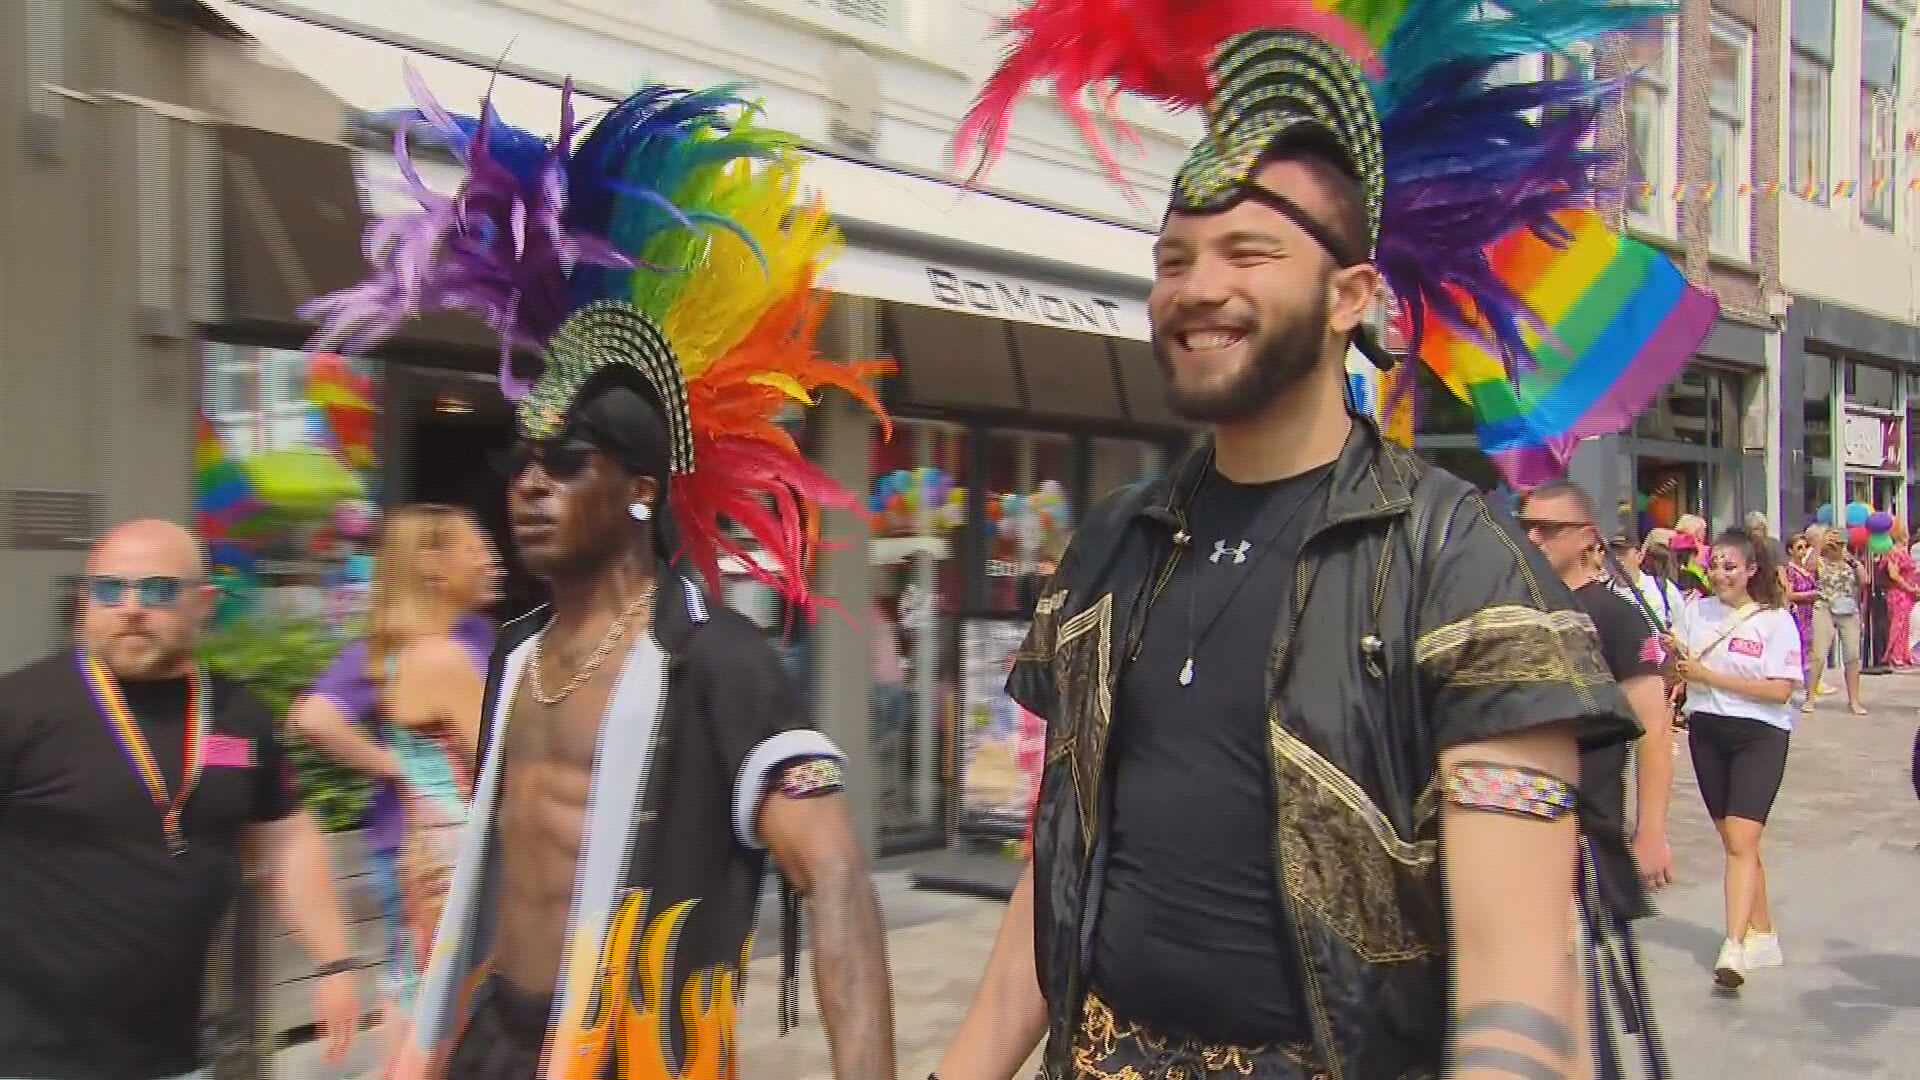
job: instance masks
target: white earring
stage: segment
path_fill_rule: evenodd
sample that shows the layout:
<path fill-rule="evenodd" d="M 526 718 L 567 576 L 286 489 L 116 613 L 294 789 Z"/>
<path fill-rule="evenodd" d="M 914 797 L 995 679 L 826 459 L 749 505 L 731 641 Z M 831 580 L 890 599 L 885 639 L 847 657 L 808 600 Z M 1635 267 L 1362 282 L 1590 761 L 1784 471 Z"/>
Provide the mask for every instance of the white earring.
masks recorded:
<path fill-rule="evenodd" d="M 652 512 L 650 505 L 644 502 L 637 501 L 630 504 L 629 509 L 630 516 L 637 521 L 644 522 L 651 518 Z"/>

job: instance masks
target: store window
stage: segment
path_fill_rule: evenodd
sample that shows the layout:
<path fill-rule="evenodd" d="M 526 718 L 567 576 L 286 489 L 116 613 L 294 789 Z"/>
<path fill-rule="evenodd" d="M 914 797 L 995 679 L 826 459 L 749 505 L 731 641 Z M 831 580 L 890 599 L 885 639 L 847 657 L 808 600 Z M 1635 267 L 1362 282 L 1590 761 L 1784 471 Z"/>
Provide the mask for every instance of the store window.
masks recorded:
<path fill-rule="evenodd" d="M 871 499 L 874 538 L 870 548 L 871 594 L 868 615 L 873 634 L 871 722 L 877 832 L 883 852 L 937 843 L 943 824 L 942 764 L 957 687 L 955 648 L 956 618 L 965 603 L 966 534 L 969 524 L 969 438 L 961 426 L 920 420 L 898 420 L 891 440 L 874 444 L 875 486 Z"/>
<path fill-rule="evenodd" d="M 1832 450 L 1835 364 L 1832 358 L 1816 353 L 1809 353 L 1804 356 L 1805 382 L 1803 392 L 1803 450 L 1808 469 L 1802 507 L 1806 520 L 1812 520 L 1820 506 L 1833 502 L 1835 475 Z"/>
<path fill-rule="evenodd" d="M 1741 483 L 1741 427 L 1746 379 L 1734 372 L 1695 366 L 1638 420 L 1634 427 L 1636 504 L 1641 512 L 1640 528 L 1669 527 L 1681 516 L 1695 513 L 1716 530 L 1736 524 L 1745 505 Z"/>
<path fill-rule="evenodd" d="M 1858 194 L 1861 218 L 1868 223 L 1888 230 L 1894 227 L 1896 194 L 1898 189 L 1896 152 L 1899 140 L 1899 63 L 1902 40 L 1902 23 L 1868 5 L 1862 15 L 1861 57 L 1859 183 Z"/>
<path fill-rule="evenodd" d="M 1631 74 L 1626 97 L 1628 133 L 1627 157 L 1628 207 L 1635 225 L 1661 235 L 1674 234 L 1672 189 L 1676 156 L 1677 100 L 1675 81 L 1675 30 L 1671 27 L 1633 31 L 1625 36 L 1628 51 L 1627 66 Z"/>
<path fill-rule="evenodd" d="M 376 364 L 320 354 L 224 343 L 207 343 L 203 352 L 200 454 L 195 478 L 199 524 L 208 542 L 215 573 L 226 591 L 221 620 L 228 625 L 262 615 L 291 616 L 350 626 L 365 615 L 370 593 L 383 468 L 384 422 L 379 370 Z"/>
<path fill-rule="evenodd" d="M 1920 520 L 1915 511 L 1920 509 L 1920 376 L 1909 376 L 1907 383 L 1907 410 L 1905 430 L 1906 454 L 1905 465 L 1908 477 L 1906 505 L 1903 509 L 1903 519 L 1911 528 L 1915 522 Z"/>
<path fill-rule="evenodd" d="M 1848 403 L 1884 410 L 1896 410 L 1900 405 L 1899 376 L 1891 369 L 1857 361 L 1847 364 L 1845 392 Z"/>
<path fill-rule="evenodd" d="M 1720 450 L 1739 446 L 1737 428 L 1741 411 L 1738 378 L 1718 371 L 1694 369 L 1687 371 L 1675 385 L 1636 421 L 1635 434 L 1640 438 Z"/>
<path fill-rule="evenodd" d="M 1072 504 L 1075 476 L 1074 439 L 1055 433 L 995 430 L 986 434 L 983 483 L 986 505 L 985 609 L 991 613 L 1025 616 L 1065 549 L 1078 509 Z"/>
<path fill-rule="evenodd" d="M 1711 195 L 1708 204 L 1710 249 L 1717 255 L 1744 260 L 1748 257 L 1750 233 L 1747 210 L 1751 194 L 1749 186 L 1751 149 L 1748 116 L 1752 97 L 1750 76 L 1752 36 L 1747 28 L 1726 20 L 1715 19 L 1709 44 L 1710 170 Z"/>
<path fill-rule="evenodd" d="M 1832 81 L 1835 0 L 1791 0 L 1791 54 L 1789 78 L 1789 186 L 1799 197 L 1825 205 L 1830 184 Z"/>

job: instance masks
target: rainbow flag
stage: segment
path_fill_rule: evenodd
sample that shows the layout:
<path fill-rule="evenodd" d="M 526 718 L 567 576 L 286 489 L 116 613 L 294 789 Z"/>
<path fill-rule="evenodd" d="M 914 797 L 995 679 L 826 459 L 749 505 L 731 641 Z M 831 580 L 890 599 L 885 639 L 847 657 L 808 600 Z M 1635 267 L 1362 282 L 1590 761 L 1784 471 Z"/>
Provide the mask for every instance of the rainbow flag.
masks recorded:
<path fill-rule="evenodd" d="M 214 421 L 203 417 L 201 422 L 198 472 L 203 530 L 210 539 L 225 540 L 238 534 L 246 524 L 265 512 L 266 506 L 258 483 L 244 463 L 234 454 L 227 439 Z"/>
<path fill-rule="evenodd" d="M 1583 438 L 1620 433 L 1676 380 L 1710 332 L 1719 311 L 1712 293 L 1692 285 L 1662 252 L 1619 234 L 1589 214 L 1568 214 L 1557 219 L 1572 239 L 1564 244 L 1548 243 L 1523 230 L 1496 241 L 1487 251 L 1496 269 L 1533 307 L 1540 321 L 1525 334 L 1538 359 L 1511 378 L 1499 355 L 1476 338 L 1427 313 L 1420 357 L 1453 393 L 1471 406 L 1478 419 L 1481 446 L 1514 488 L 1524 490 L 1563 474 L 1574 444 Z"/>

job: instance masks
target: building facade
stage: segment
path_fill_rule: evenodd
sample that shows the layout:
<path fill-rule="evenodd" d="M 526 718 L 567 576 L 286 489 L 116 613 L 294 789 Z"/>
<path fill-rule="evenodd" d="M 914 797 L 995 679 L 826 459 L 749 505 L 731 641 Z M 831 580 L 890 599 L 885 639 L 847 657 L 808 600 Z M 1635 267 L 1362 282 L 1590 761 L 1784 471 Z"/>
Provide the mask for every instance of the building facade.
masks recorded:
<path fill-rule="evenodd" d="M 1582 445 L 1571 469 L 1605 507 L 1619 507 L 1619 526 L 1640 531 L 1692 512 L 1721 529 L 1755 509 L 1777 517 L 1776 499 L 1779 364 L 1778 203 L 1766 196 L 1778 174 L 1780 10 L 1764 0 L 1684 0 L 1678 21 L 1659 30 L 1620 36 L 1603 51 L 1603 64 L 1626 77 L 1619 118 L 1627 174 L 1621 219 L 1632 234 L 1667 251 L 1695 283 L 1711 289 L 1720 300 L 1721 317 L 1685 374 L 1623 435 Z"/>
<path fill-rule="evenodd" d="M 1781 197 L 1782 282 L 1792 301 L 1782 348 L 1785 384 L 1783 501 L 1788 525 L 1797 527 L 1857 500 L 1910 521 L 1920 492 L 1909 480 L 1913 466 L 1911 410 L 1920 406 L 1920 236 L 1915 229 L 1915 103 L 1911 79 L 1915 8 L 1908 0 L 1789 0 L 1786 37 L 1787 169 Z"/>

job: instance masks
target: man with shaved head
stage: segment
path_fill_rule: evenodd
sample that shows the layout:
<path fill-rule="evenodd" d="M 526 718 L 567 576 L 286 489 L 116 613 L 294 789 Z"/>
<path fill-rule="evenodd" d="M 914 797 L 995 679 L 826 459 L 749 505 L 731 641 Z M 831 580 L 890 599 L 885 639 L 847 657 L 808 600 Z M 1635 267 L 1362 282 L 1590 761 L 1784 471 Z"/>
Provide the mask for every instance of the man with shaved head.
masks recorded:
<path fill-rule="evenodd" d="M 313 819 L 297 808 L 271 708 L 254 693 L 207 670 L 196 651 L 218 597 L 198 541 L 176 523 L 141 519 L 115 528 L 92 553 L 84 583 L 78 644 L 0 679 L 0 1077 L 46 1080 L 157 1080 L 198 1075 L 207 1060 L 201 1043 L 202 994 L 214 929 L 235 898 L 251 859 L 276 878 L 295 926 L 318 964 L 322 1018 L 337 1053 L 346 1050 L 362 1016 L 359 976 L 330 858 Z"/>

